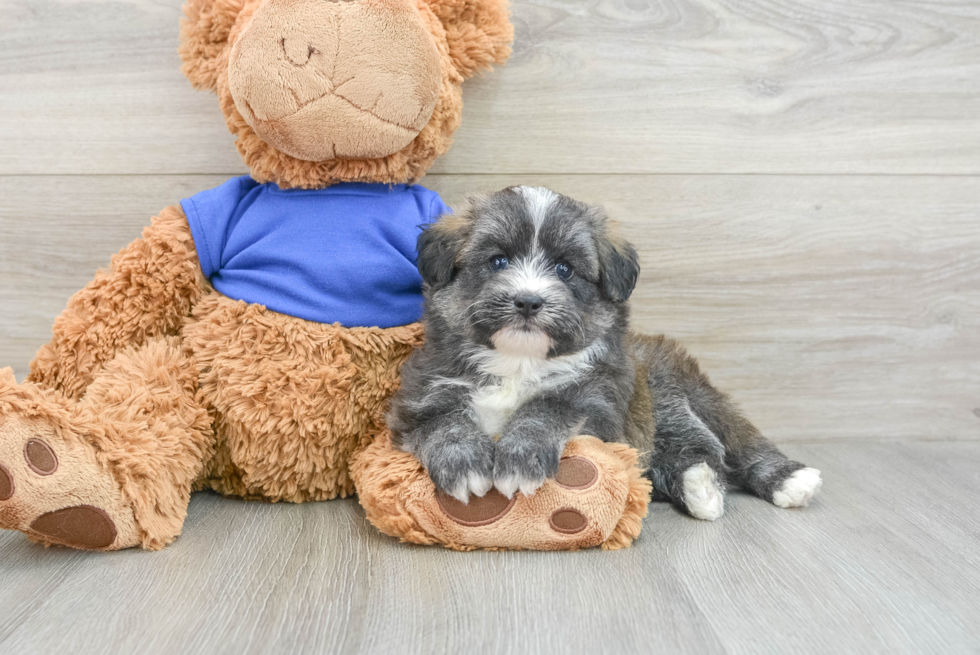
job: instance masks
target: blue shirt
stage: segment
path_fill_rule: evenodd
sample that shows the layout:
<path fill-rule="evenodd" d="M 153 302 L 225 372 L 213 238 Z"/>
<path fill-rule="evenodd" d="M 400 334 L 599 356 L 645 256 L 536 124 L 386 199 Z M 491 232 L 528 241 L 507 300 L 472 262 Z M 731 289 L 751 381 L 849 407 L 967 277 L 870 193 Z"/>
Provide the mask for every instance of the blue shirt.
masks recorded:
<path fill-rule="evenodd" d="M 217 291 L 231 298 L 264 305 L 276 312 L 326 324 L 338 322 L 346 327 L 394 327 L 418 321 L 422 311 L 421 278 L 416 267 L 416 242 L 422 226 L 436 221 L 441 214 L 451 212 L 436 193 L 420 186 L 344 183 L 318 190 L 280 189 L 274 184 L 259 184 L 246 175 L 182 201 L 203 272 Z"/>

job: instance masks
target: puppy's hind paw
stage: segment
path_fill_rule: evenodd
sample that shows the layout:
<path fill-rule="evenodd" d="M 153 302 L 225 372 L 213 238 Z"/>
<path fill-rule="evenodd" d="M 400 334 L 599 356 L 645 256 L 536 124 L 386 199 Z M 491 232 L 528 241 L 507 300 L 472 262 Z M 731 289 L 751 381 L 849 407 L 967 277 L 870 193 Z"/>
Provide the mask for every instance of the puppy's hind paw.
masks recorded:
<path fill-rule="evenodd" d="M 818 492 L 822 485 L 821 472 L 816 469 L 808 467 L 796 471 L 785 480 L 777 491 L 773 493 L 772 503 L 782 508 L 802 507 L 807 505 L 812 497 Z"/>
<path fill-rule="evenodd" d="M 724 512 L 724 492 L 718 484 L 716 472 L 706 463 L 702 462 L 687 469 L 683 475 L 683 499 L 685 507 L 692 516 L 699 519 L 712 521 L 722 516 Z"/>

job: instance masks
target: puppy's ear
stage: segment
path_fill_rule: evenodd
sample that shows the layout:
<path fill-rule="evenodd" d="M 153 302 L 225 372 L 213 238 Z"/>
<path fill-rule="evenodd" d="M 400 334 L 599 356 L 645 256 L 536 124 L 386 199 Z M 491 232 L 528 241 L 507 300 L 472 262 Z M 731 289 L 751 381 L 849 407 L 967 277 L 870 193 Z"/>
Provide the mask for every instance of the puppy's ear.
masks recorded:
<path fill-rule="evenodd" d="M 434 291 L 441 289 L 451 281 L 456 271 L 458 259 L 466 240 L 464 220 L 447 214 L 438 223 L 432 224 L 423 230 L 417 241 L 417 250 L 418 254 L 417 267 L 425 283 Z"/>
<path fill-rule="evenodd" d="M 600 266 L 600 283 L 603 294 L 610 300 L 614 302 L 625 302 L 630 296 L 635 287 L 640 270 L 637 253 L 630 243 L 617 237 L 606 235 L 599 238 L 597 246 Z"/>

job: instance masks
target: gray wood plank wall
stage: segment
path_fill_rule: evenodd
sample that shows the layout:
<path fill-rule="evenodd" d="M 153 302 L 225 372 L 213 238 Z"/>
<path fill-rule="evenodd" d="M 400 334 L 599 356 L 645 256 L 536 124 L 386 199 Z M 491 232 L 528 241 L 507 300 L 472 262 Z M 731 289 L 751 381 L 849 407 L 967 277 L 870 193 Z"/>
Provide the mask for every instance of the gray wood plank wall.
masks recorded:
<path fill-rule="evenodd" d="M 825 488 L 809 509 L 786 512 L 739 493 L 729 496 L 726 517 L 710 525 L 654 504 L 639 543 L 623 553 L 456 553 L 398 545 L 370 528 L 354 500 L 285 507 L 195 496 L 182 539 L 161 553 L 124 552 L 105 555 L 40 549 L 13 533 L 0 534 L 0 652 L 458 652 L 465 649 L 504 652 L 978 652 L 980 513 L 977 508 L 980 423 L 980 2 L 969 0 L 517 0 L 512 11 L 518 39 L 509 66 L 467 83 L 465 115 L 453 149 L 423 182 L 457 204 L 469 193 L 520 183 L 543 184 L 605 206 L 641 251 L 644 271 L 633 302 L 636 327 L 679 336 L 787 454 L 824 470 Z M 212 96 L 192 90 L 180 74 L 176 49 L 181 0 L 0 0 L 0 362 L 22 376 L 64 302 L 165 206 L 245 171 Z"/>
<path fill-rule="evenodd" d="M 643 273 L 633 301 L 635 327 L 648 332 L 665 332 L 684 340 L 722 387 L 731 391 L 766 432 L 776 440 L 799 439 L 893 438 L 976 439 L 980 431 L 980 187 L 973 177 L 662 175 L 431 175 L 424 180 L 453 204 L 463 203 L 466 193 L 490 190 L 518 182 L 540 184 L 604 205 L 641 252 Z M 0 362 L 24 376 L 33 353 L 48 337 L 51 323 L 70 295 L 85 284 L 110 255 L 137 236 L 155 210 L 222 182 L 227 176 L 168 175 L 0 176 Z"/>
<path fill-rule="evenodd" d="M 453 149 L 424 182 L 458 203 L 466 193 L 521 182 L 543 183 L 606 206 L 641 250 L 644 273 L 634 301 L 637 327 L 681 337 L 774 439 L 841 439 L 855 436 L 975 439 L 980 437 L 980 259 L 980 183 L 980 5 L 968 0 L 936 2 L 548 0 L 514 5 L 515 53 L 507 67 L 467 83 L 465 119 Z M 245 171 L 211 95 L 193 91 L 181 75 L 176 49 L 180 1 L 72 2 L 6 0 L 0 41 L 0 251 L 0 361 L 22 375 L 64 302 L 162 207 Z"/>

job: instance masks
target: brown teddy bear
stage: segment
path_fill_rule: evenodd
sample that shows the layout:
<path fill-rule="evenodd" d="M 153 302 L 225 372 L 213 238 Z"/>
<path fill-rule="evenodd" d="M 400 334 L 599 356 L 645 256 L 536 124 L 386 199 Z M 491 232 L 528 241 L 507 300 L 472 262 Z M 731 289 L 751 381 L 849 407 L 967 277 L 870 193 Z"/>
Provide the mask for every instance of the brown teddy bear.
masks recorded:
<path fill-rule="evenodd" d="M 412 456 L 392 450 L 382 419 L 401 364 L 420 340 L 421 282 L 413 262 L 418 228 L 448 210 L 436 194 L 414 184 L 444 151 L 460 121 L 462 80 L 507 58 L 512 37 L 505 0 L 189 0 L 181 29 L 183 70 L 194 86 L 214 92 L 251 174 L 168 207 L 87 286 L 72 297 L 21 385 L 9 369 L 0 370 L 0 527 L 23 531 L 32 541 L 96 550 L 164 547 L 181 533 L 191 491 L 205 489 L 246 498 L 298 502 L 346 496 L 359 484 L 369 518 L 384 531 L 411 541 L 469 547 L 571 548 L 605 543 L 607 547 L 626 545 L 637 535 L 648 492 L 632 464 L 635 454 L 584 439 L 573 442 L 562 476 L 533 497 L 504 507 L 494 498 L 456 508 L 436 493 Z"/>

